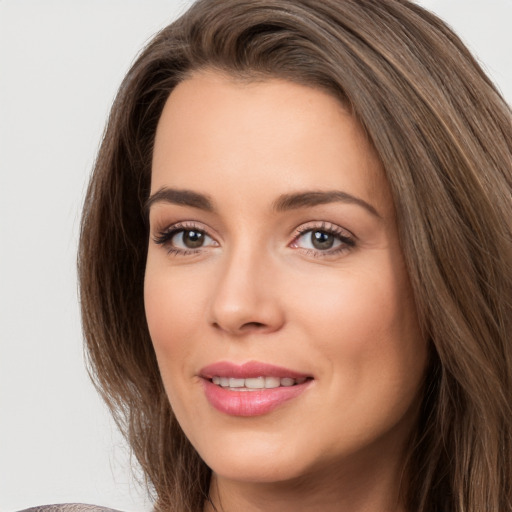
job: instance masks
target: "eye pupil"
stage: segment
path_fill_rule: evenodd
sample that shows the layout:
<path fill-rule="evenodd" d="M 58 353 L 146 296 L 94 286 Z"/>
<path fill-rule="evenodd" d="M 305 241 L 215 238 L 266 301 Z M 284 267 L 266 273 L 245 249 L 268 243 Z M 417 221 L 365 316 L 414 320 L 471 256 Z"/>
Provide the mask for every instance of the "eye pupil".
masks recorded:
<path fill-rule="evenodd" d="M 204 233 L 194 230 L 188 230 L 183 232 L 183 243 L 189 248 L 197 248 L 202 246 L 204 242 Z"/>
<path fill-rule="evenodd" d="M 333 246 L 334 242 L 334 237 L 332 234 L 321 231 L 313 231 L 311 234 L 311 241 L 313 246 L 317 249 L 329 249 Z"/>

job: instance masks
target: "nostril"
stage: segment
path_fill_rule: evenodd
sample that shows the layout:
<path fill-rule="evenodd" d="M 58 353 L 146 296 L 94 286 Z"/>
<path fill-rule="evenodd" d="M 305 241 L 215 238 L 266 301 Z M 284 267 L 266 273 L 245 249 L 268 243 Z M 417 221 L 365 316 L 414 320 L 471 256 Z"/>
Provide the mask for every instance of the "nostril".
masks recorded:
<path fill-rule="evenodd" d="M 243 330 L 258 329 L 258 330 L 264 328 L 265 326 L 265 324 L 258 322 L 247 322 L 241 326 L 242 331 Z"/>
<path fill-rule="evenodd" d="M 265 323 L 257 322 L 247 322 L 231 330 L 224 327 L 218 322 L 215 322 L 211 324 L 215 329 L 220 330 L 227 330 L 231 332 L 235 332 L 242 333 L 253 331 L 262 331 L 268 327 Z"/>

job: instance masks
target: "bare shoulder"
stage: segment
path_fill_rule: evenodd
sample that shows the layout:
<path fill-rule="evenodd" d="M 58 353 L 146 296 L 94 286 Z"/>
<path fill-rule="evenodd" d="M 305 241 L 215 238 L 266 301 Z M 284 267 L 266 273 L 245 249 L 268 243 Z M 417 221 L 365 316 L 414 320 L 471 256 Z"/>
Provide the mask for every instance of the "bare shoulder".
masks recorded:
<path fill-rule="evenodd" d="M 75 503 L 68 503 L 64 504 L 59 504 L 45 505 L 33 507 L 20 511 L 21 512 L 119 512 L 119 511 L 109 508 L 99 506 L 95 505 Z"/>

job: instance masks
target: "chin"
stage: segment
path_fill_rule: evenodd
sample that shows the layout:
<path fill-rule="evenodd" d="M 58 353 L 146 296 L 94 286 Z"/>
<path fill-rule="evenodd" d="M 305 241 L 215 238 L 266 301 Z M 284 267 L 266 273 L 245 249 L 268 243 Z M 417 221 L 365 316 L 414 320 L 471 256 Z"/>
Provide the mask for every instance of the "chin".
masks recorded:
<path fill-rule="evenodd" d="M 306 473 L 302 467 L 297 465 L 297 460 L 286 460 L 261 457 L 248 461 L 244 461 L 228 458 L 222 460 L 210 466 L 214 474 L 224 479 L 229 480 L 247 483 L 271 483 L 286 482 L 298 479 Z"/>
<path fill-rule="evenodd" d="M 288 481 L 295 479 L 306 473 L 308 467 L 307 456 L 302 447 L 284 440 L 270 439 L 263 439 L 261 433 L 255 432 L 249 441 L 247 432 L 243 435 L 232 434 L 227 442 L 223 442 L 218 438 L 206 447 L 196 447 L 201 457 L 216 475 L 226 479 L 249 483 L 267 483 Z"/>

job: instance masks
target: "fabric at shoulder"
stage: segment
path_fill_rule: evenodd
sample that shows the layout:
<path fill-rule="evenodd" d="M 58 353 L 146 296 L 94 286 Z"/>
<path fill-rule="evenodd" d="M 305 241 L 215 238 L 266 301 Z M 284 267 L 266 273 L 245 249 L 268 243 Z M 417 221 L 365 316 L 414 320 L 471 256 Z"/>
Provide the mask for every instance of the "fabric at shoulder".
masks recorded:
<path fill-rule="evenodd" d="M 18 512 L 119 512 L 119 511 L 109 508 L 99 506 L 95 505 L 75 503 L 68 503 L 64 504 L 58 504 L 35 506 Z"/>

